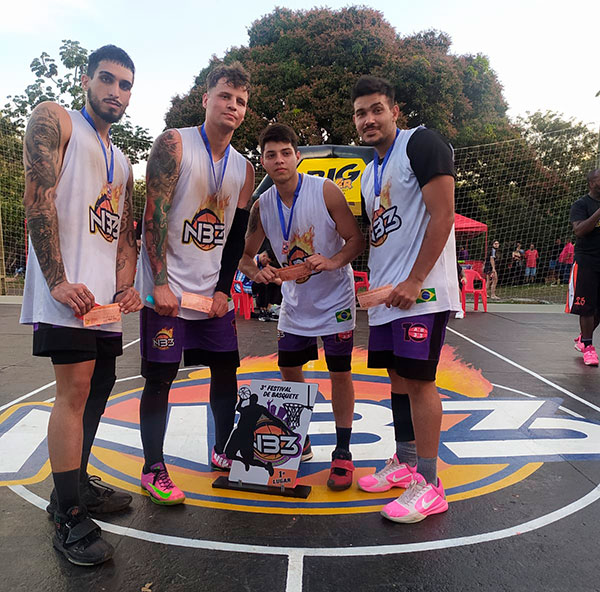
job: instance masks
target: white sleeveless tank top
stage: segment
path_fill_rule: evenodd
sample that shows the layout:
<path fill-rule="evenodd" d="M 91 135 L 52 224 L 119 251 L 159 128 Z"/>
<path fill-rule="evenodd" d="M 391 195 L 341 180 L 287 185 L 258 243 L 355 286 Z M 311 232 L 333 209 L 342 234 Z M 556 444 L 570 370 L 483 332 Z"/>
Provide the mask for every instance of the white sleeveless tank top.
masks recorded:
<path fill-rule="evenodd" d="M 373 163 L 368 164 L 362 176 L 361 187 L 367 213 L 371 221 L 369 263 L 370 277 L 370 287 L 375 288 L 389 284 L 394 286 L 407 279 L 419 252 L 430 217 L 426 209 L 418 181 L 412 169 L 407 152 L 407 144 L 412 135 L 418 128 L 400 131 L 383 174 L 380 197 L 376 200 L 374 193 Z M 400 318 L 445 311 L 456 311 L 460 309 L 455 249 L 455 235 L 453 227 L 444 248 L 423 284 L 421 294 L 416 303 L 408 310 L 382 305 L 369 309 L 369 325 L 381 325 Z"/>
<path fill-rule="evenodd" d="M 174 192 L 171 208 L 168 213 L 167 273 L 169 286 L 180 301 L 183 290 L 212 298 L 219 276 L 223 248 L 230 230 L 241 190 L 245 182 L 247 160 L 231 146 L 221 189 L 217 194 L 213 176 L 210 158 L 197 126 L 175 130 L 180 134 L 182 142 L 182 155 L 178 182 Z M 146 296 L 151 295 L 154 288 L 154 279 L 145 244 L 145 226 L 142 233 L 142 246 L 135 285 L 146 305 Z M 180 308 L 179 317 L 192 320 L 208 318 L 206 313 Z M 216 179 L 220 179 L 223 163 L 223 158 L 215 166 Z"/>
<path fill-rule="evenodd" d="M 353 330 L 355 325 L 355 299 L 352 267 L 348 264 L 339 269 L 312 274 L 307 280 L 283 282 L 282 287 L 283 300 L 280 312 L 278 328 L 282 331 L 304 336 L 323 336 Z M 342 249 L 345 243 L 338 233 L 334 222 L 327 209 L 323 195 L 324 178 L 304 174 L 301 188 L 295 207 L 289 238 L 289 251 L 287 255 L 282 255 L 283 237 L 277 205 L 277 191 L 274 185 L 260 196 L 260 213 L 262 226 L 276 256 L 282 266 L 297 264 L 316 252 L 330 258 Z M 289 221 L 290 209 L 282 203 L 285 223 Z"/>
<path fill-rule="evenodd" d="M 114 177 L 111 192 L 108 188 L 106 165 L 102 149 L 95 131 L 79 111 L 68 111 L 72 124 L 72 134 L 67 146 L 56 190 L 55 205 L 57 210 L 60 246 L 67 282 L 85 284 L 93 294 L 97 303 L 103 305 L 111 303 L 116 289 L 116 268 L 117 248 L 127 182 L 130 170 L 128 160 L 114 144 Z M 75 317 L 70 307 L 56 301 L 51 295 L 34 250 L 32 243 L 29 238 L 29 249 L 22 309 L 20 322 L 28 324 L 41 322 L 55 325 L 82 328 L 84 323 Z M 121 322 L 90 328 L 107 331 L 121 332 Z"/>

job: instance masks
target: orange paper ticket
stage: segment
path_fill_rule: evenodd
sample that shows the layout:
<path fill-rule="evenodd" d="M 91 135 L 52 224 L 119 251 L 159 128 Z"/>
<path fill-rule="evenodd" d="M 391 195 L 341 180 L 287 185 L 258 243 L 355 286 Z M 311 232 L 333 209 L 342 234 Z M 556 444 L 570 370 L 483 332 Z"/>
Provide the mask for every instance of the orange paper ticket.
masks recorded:
<path fill-rule="evenodd" d="M 119 305 L 118 303 L 109 304 L 101 306 L 97 306 L 84 315 L 83 318 L 84 327 L 87 327 L 112 323 L 121 321 L 121 313 Z"/>
<path fill-rule="evenodd" d="M 277 277 L 283 281 L 291 281 L 306 277 L 310 275 L 311 273 L 307 263 L 302 263 L 300 264 L 287 266 L 283 268 L 277 270 Z"/>
<path fill-rule="evenodd" d="M 181 307 L 184 308 L 195 310 L 206 313 L 210 312 L 212 306 L 213 300 L 212 298 L 192 293 L 186 292 L 182 293 Z"/>
<path fill-rule="evenodd" d="M 364 309 L 370 308 L 384 303 L 393 289 L 393 285 L 386 285 L 358 294 L 358 299 L 360 307 Z"/>

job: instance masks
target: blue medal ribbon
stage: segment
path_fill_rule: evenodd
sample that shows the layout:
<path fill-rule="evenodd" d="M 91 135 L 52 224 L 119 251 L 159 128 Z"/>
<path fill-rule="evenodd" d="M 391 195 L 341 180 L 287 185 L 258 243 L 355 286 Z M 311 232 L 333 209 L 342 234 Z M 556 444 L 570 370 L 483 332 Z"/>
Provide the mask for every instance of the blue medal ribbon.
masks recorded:
<path fill-rule="evenodd" d="M 112 186 L 113 181 L 114 177 L 114 153 L 112 143 L 110 139 L 110 130 L 109 133 L 109 139 L 111 155 L 110 165 L 109 165 L 106 147 L 105 144 L 97 130 L 96 126 L 93 120 L 84 106 L 81 110 L 81 113 L 86 120 L 91 126 L 94 130 L 96 134 L 103 151 L 105 162 L 107 174 L 107 182 L 109 186 Z"/>
<path fill-rule="evenodd" d="M 396 128 L 396 134 L 394 140 L 392 144 L 387 151 L 381 165 L 381 173 L 378 172 L 379 162 L 379 157 L 377 152 L 375 149 L 375 154 L 373 167 L 374 171 L 374 186 L 375 198 L 379 197 L 381 193 L 381 187 L 384 170 L 390 157 L 400 130 Z"/>
<path fill-rule="evenodd" d="M 210 158 L 213 179 L 214 181 L 216 193 L 218 193 L 221 189 L 228 161 L 229 154 L 231 146 L 229 143 L 225 151 L 223 165 L 219 182 L 217 182 L 216 174 L 213 157 L 211 149 L 209 140 L 205 130 L 205 124 L 202 124 L 200 131 L 205 146 Z"/>
<path fill-rule="evenodd" d="M 276 190 L 277 198 L 277 204 L 281 229 L 284 241 L 283 247 L 289 246 L 289 237 L 291 229 L 295 205 L 298 198 L 302 183 L 302 174 L 298 174 L 298 182 L 295 191 L 287 225 L 286 227 L 283 209 L 282 200 L 278 190 Z"/>

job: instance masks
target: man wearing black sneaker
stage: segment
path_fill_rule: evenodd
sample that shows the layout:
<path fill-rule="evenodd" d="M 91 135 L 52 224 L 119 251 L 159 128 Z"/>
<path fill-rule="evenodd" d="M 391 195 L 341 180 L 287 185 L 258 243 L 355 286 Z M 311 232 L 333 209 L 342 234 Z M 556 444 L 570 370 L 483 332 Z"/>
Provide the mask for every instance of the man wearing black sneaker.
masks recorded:
<path fill-rule="evenodd" d="M 121 313 L 135 312 L 142 307 L 138 292 L 133 287 L 136 257 L 132 212 L 133 177 L 130 162 L 110 140 L 110 126 L 121 118 L 129 102 L 134 76 L 134 64 L 122 49 L 108 45 L 90 54 L 86 75 L 82 75 L 82 85 L 86 93 L 86 106 L 80 111 L 68 111 L 54 103 L 44 102 L 34 109 L 25 134 L 24 157 L 26 177 L 24 201 L 30 236 L 30 254 L 27 268 L 21 322 L 34 325 L 33 354 L 51 358 L 56 376 L 56 397 L 48 427 L 48 447 L 55 487 L 48 509 L 54 516 L 56 530 L 53 545 L 76 565 L 100 564 L 113 556 L 113 547 L 100 536 L 100 529 L 88 516 L 88 510 L 100 513 L 122 510 L 131 503 L 131 496 L 101 484 L 99 478 L 87 476 L 87 466 L 92 444 L 107 400 L 115 381 L 115 358 L 122 353 L 121 322 L 84 328 L 82 317 L 97 305 L 118 303 Z"/>

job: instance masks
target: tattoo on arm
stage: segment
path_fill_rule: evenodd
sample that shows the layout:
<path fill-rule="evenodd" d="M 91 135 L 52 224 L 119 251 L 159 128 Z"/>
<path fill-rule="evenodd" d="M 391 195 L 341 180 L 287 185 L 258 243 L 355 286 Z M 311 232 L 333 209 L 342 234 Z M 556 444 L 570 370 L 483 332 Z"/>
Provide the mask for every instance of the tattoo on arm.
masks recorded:
<path fill-rule="evenodd" d="M 133 188 L 132 177 L 132 173 L 130 170 L 130 177 L 126 185 L 125 198 L 121 223 L 117 253 L 116 269 L 117 277 L 117 291 L 132 286 L 135 272 L 136 246 L 135 234 L 133 226 L 133 215 L 132 192 Z"/>
<path fill-rule="evenodd" d="M 61 138 L 62 132 L 59 117 L 48 108 L 43 107 L 36 110 L 31 117 L 25 134 L 24 157 L 26 184 L 24 202 L 29 231 L 39 264 L 50 290 L 66 280 L 62 256 L 60 250 L 58 220 L 54 199 L 61 163 Z"/>
<path fill-rule="evenodd" d="M 257 200 L 254 204 L 251 209 L 250 214 L 246 235 L 246 239 L 250 237 L 258 228 L 260 220 L 259 201 Z"/>
<path fill-rule="evenodd" d="M 156 140 L 150 155 L 147 167 L 147 204 L 144 218 L 146 246 L 156 285 L 163 285 L 167 283 L 167 267 L 166 262 L 167 240 L 167 218 L 179 173 L 178 159 L 180 152 L 179 134 L 173 130 L 168 130 Z"/>

